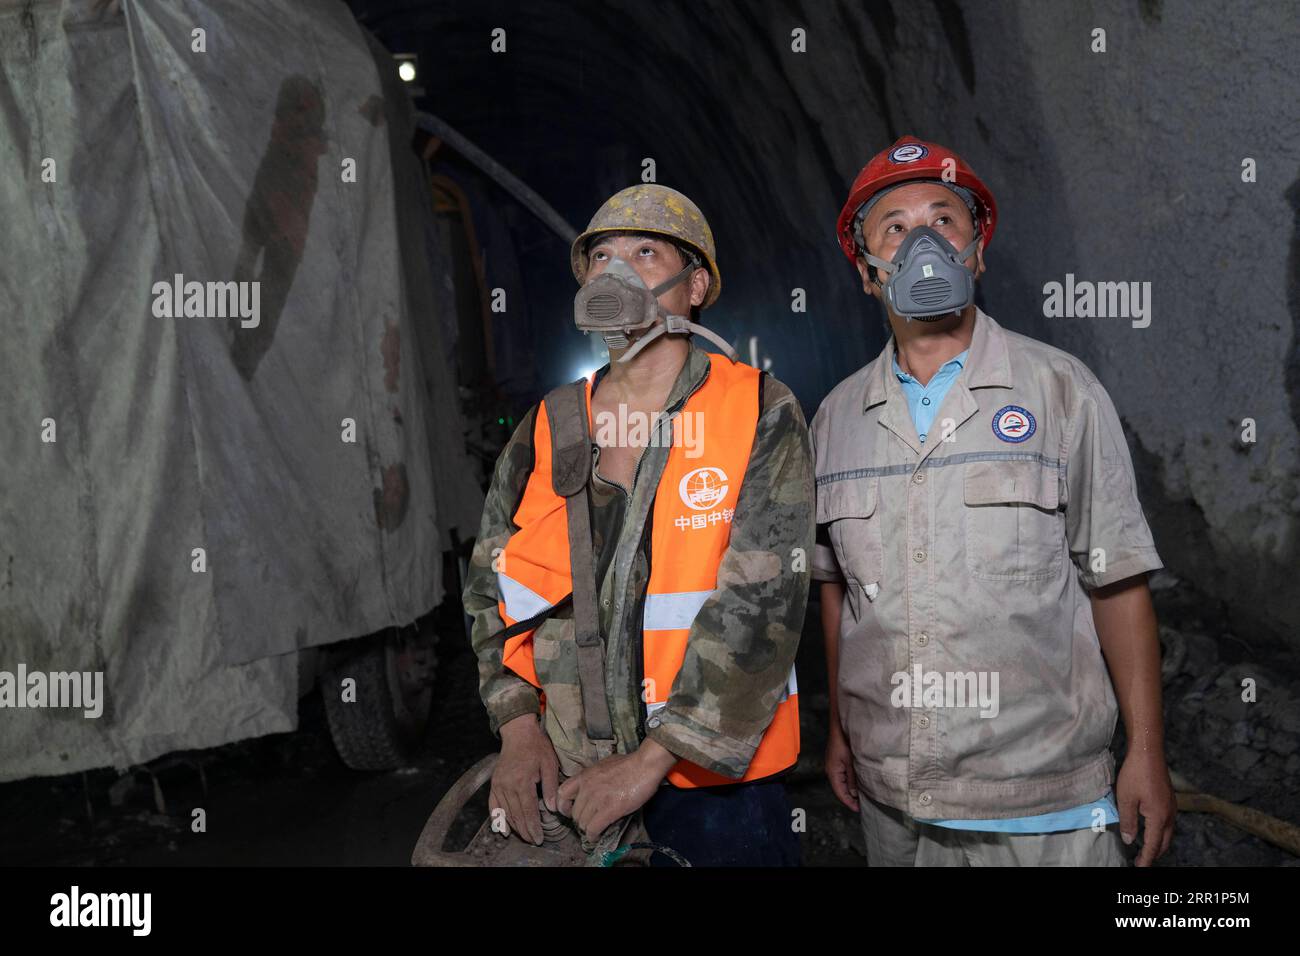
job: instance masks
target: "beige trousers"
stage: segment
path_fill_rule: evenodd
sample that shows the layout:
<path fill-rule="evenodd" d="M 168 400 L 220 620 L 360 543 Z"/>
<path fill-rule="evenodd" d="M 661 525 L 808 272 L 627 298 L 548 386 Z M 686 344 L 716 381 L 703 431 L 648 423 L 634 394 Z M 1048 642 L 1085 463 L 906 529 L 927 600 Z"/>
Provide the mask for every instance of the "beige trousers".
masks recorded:
<path fill-rule="evenodd" d="M 918 822 L 902 811 L 877 802 L 859 790 L 860 817 L 870 866 L 1128 866 L 1117 823 L 1099 832 L 1090 828 L 1041 834 L 1027 834 L 960 830 Z"/>

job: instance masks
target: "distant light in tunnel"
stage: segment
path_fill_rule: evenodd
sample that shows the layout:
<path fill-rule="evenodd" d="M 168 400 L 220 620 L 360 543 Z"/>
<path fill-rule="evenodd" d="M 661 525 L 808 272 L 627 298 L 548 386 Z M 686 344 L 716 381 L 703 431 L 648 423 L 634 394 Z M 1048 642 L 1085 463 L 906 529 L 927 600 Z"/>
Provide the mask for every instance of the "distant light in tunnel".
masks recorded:
<path fill-rule="evenodd" d="M 416 77 L 416 69 L 414 63 L 408 60 L 400 62 L 398 69 L 398 76 L 405 82 L 409 83 L 414 81 Z"/>

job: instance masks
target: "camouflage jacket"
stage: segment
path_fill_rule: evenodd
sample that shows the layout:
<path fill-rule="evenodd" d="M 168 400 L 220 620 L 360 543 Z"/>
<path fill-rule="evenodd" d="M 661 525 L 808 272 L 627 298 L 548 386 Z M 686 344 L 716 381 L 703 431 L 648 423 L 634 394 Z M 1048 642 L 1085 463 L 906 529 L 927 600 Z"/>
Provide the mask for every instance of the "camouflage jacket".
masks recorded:
<path fill-rule="evenodd" d="M 666 704 L 647 725 L 638 678 L 642 650 L 640 624 L 650 569 L 643 543 L 657 488 L 671 447 L 653 442 L 643 450 L 630 492 L 593 474 L 589 484 L 601 630 L 605 645 L 607 695 L 619 753 L 633 752 L 647 735 L 678 756 L 733 779 L 743 775 L 784 692 L 795 656 L 806 607 L 815 534 L 811 446 L 802 410 L 789 388 L 765 375 L 760 416 L 731 527 L 729 545 L 719 566 L 717 589 L 703 605 L 691 625 L 685 656 Z M 540 710 L 537 689 L 502 666 L 503 639 L 493 558 L 518 528 L 512 521 L 530 472 L 536 406 L 522 420 L 497 462 L 463 596 L 465 611 L 473 617 L 472 644 L 478 660 L 481 693 L 494 734 L 507 720 Z M 534 655 L 547 697 L 544 724 L 567 775 L 593 762 L 596 753 L 584 735 L 571 611 L 563 610 L 534 631 Z M 708 354 L 693 345 L 665 404 L 665 417 L 682 406 L 709 374 Z"/>

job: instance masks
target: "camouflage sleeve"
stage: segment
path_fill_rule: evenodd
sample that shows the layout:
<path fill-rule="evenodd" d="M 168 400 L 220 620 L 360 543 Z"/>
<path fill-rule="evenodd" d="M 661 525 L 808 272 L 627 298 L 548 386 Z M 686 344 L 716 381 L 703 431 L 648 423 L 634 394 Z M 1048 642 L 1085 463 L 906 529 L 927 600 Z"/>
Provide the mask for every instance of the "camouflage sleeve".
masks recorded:
<path fill-rule="evenodd" d="M 729 544 L 719 567 L 717 589 L 701 608 L 692 625 L 682 663 L 657 726 L 647 730 L 647 736 L 679 756 L 732 779 L 742 777 L 787 688 L 802 628 L 809 588 L 809 559 L 814 544 L 813 475 L 808 432 L 800 405 L 786 386 L 770 377 L 765 381 L 763 409 L 733 518 Z"/>
<path fill-rule="evenodd" d="M 505 627 L 498 610 L 498 585 L 493 565 L 494 557 L 518 528 L 512 520 L 532 466 L 532 433 L 536 411 L 535 407 L 522 420 L 498 459 L 488 494 L 462 597 L 465 612 L 472 617 L 471 643 L 478 660 L 480 694 L 487 711 L 492 732 L 499 735 L 499 727 L 513 718 L 529 713 L 540 713 L 540 694 L 531 684 L 504 668 L 502 661 L 504 639 L 492 637 Z"/>

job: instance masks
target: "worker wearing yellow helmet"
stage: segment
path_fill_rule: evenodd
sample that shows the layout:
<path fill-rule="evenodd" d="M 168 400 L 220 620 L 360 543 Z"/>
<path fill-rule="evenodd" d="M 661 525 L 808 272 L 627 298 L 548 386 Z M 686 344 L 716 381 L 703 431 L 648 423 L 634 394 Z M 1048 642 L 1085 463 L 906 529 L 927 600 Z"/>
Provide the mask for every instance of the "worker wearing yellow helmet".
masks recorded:
<path fill-rule="evenodd" d="M 619 352 L 618 362 L 630 362 L 640 350 L 664 334 L 695 333 L 710 339 L 734 360 L 736 355 L 726 340 L 687 317 L 715 303 L 722 289 L 712 232 L 698 207 L 682 193 L 656 183 L 625 188 L 605 202 L 571 246 L 571 269 L 582 287 L 575 299 L 575 323 L 581 332 L 600 332 L 609 348 Z M 642 265 L 634 267 L 618 254 L 616 239 L 649 239 L 674 250 L 681 266 L 669 275 L 660 275 L 669 268 L 650 269 L 655 279 L 663 278 L 650 286 L 641 278 Z M 655 254 L 644 248 L 635 255 L 647 260 Z"/>
<path fill-rule="evenodd" d="M 806 605 L 813 534 L 811 450 L 802 411 L 791 391 L 769 374 L 738 362 L 726 342 L 693 320 L 722 290 L 712 232 L 698 207 L 678 191 L 652 184 L 626 188 L 604 203 L 572 246 L 571 266 L 578 283 L 573 316 L 580 331 L 601 333 L 612 361 L 588 377 L 553 390 L 523 420 L 498 461 L 464 594 L 489 722 L 503 742 L 488 798 L 516 834 L 538 843 L 554 814 L 569 818 L 595 850 L 647 842 L 664 850 L 650 862 L 687 861 L 694 865 L 791 865 L 800 859 L 781 776 L 796 763 L 799 745 L 797 689 L 793 665 Z M 700 349 L 694 335 L 717 342 L 728 358 Z"/>

